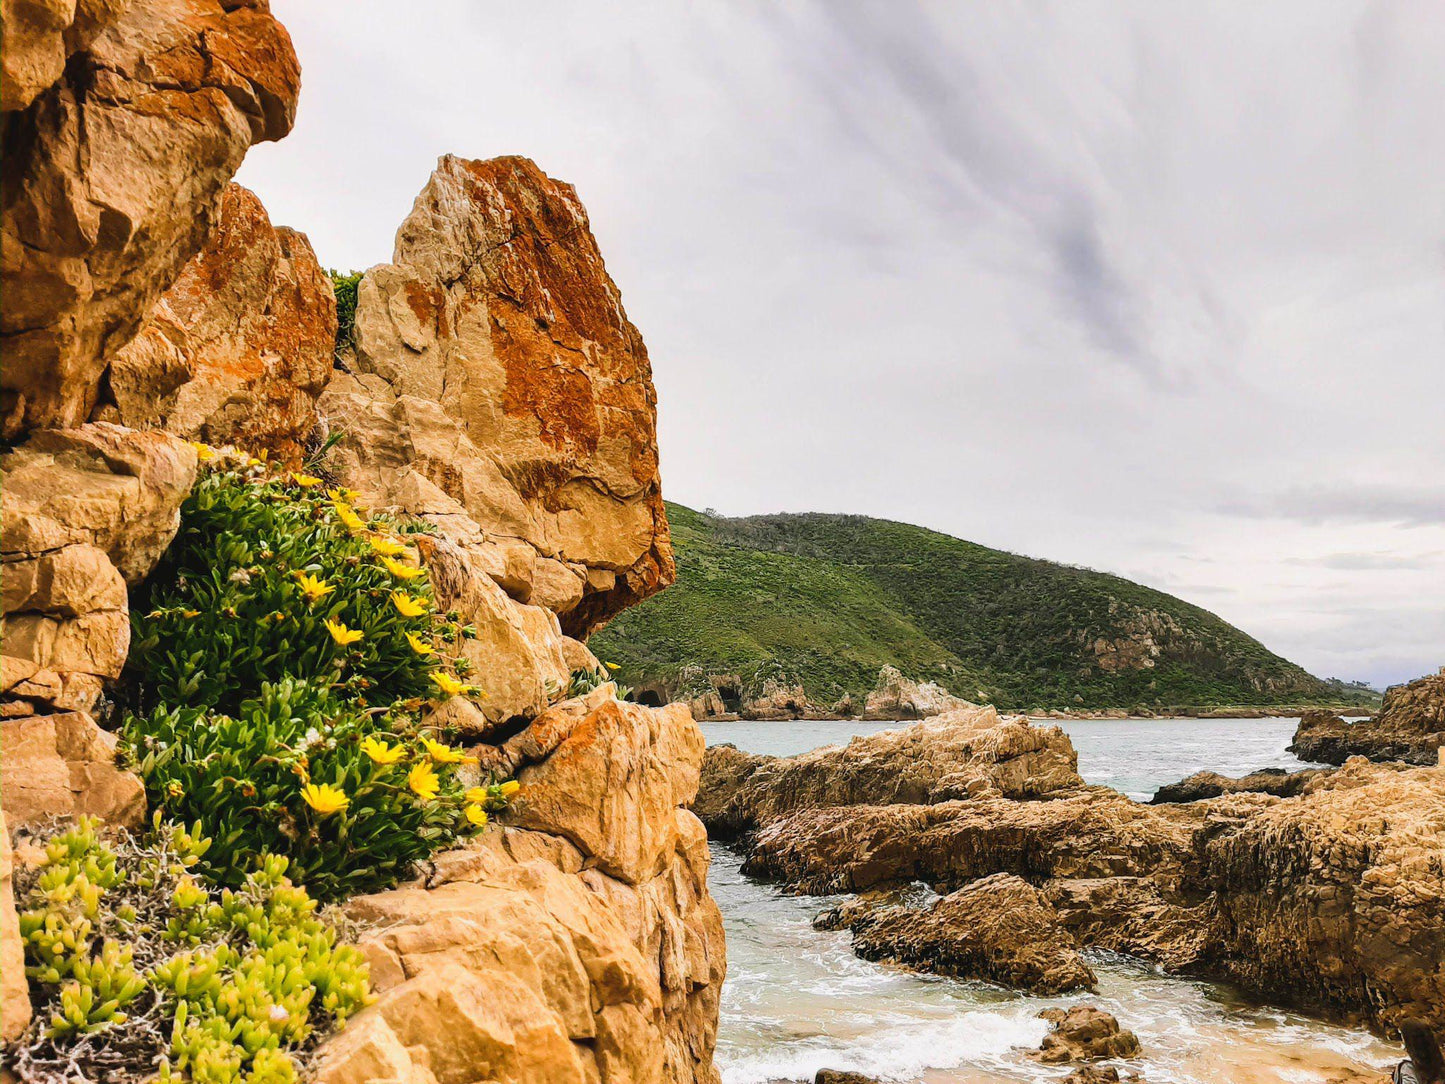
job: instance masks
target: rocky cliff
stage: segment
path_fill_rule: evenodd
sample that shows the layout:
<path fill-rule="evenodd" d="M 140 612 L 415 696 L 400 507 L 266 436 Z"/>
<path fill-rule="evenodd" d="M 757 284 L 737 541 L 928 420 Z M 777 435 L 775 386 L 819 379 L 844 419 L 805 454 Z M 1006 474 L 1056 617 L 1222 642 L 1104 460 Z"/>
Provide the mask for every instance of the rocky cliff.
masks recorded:
<path fill-rule="evenodd" d="M 1326 712 L 1309 713 L 1302 717 L 1289 750 L 1303 759 L 1340 765 L 1350 756 L 1361 755 L 1377 761 L 1398 760 L 1416 764 L 1435 764 L 1445 743 L 1445 667 L 1439 672 L 1387 690 L 1380 711 L 1370 719 L 1352 722 Z"/>
<path fill-rule="evenodd" d="M 524 159 L 442 159 L 399 232 L 392 263 L 371 269 L 361 283 L 354 338 L 336 349 L 336 299 L 304 234 L 273 225 L 253 193 L 228 183 L 247 146 L 290 129 L 300 73 L 286 33 L 259 0 L 85 2 L 7 9 L 4 26 L 4 376 L 3 675 L 4 812 L 11 830 L 51 817 L 94 813 L 113 823 L 138 824 L 145 802 L 139 779 L 117 767 L 109 706 L 128 661 L 130 592 L 144 588 L 177 530 L 180 509 L 214 443 L 297 463 L 329 430 L 343 437 L 321 469 L 371 507 L 424 526 L 406 556 L 427 568 L 437 601 L 469 630 L 453 647 L 487 697 L 445 699 L 428 722 L 463 741 L 480 764 L 522 784 L 512 808 L 470 846 L 438 855 L 412 884 L 347 902 L 381 996 L 320 1052 L 322 1080 L 709 1082 L 725 956 L 720 916 L 708 892 L 706 832 L 691 811 L 704 744 L 685 708 L 655 710 L 618 701 L 611 683 L 568 698 L 571 674 L 600 665 L 577 637 L 671 581 L 673 564 L 657 468 L 656 401 L 646 349 L 605 269 L 577 194 Z M 4 1018 L 9 1039 L 25 1005 L 7 954 Z M 8 954 L 15 949 L 8 897 L 2 928 Z"/>
<path fill-rule="evenodd" d="M 895 733 L 872 735 L 849 767 L 850 746 L 808 755 L 834 760 L 838 775 L 853 783 L 833 796 L 811 787 L 812 765 L 807 757 L 788 761 L 745 760 L 729 749 L 709 750 L 697 810 L 723 832 L 756 823 L 745 869 L 809 893 L 862 892 L 919 881 L 950 894 L 998 874 L 1011 874 L 1040 889 L 1042 903 L 1021 892 L 993 894 L 1018 903 L 1019 917 L 1062 968 L 1071 941 L 1144 957 L 1170 970 L 1229 980 L 1265 998 L 1386 1029 L 1411 1014 L 1445 1025 L 1445 902 L 1439 841 L 1445 837 L 1445 769 L 1370 765 L 1361 760 L 1307 781 L 1295 798 L 1243 792 L 1185 805 L 1142 806 L 1111 790 L 1071 782 L 1071 748 L 1060 734 L 1032 765 L 1041 772 L 1029 799 L 1029 784 L 968 790 L 898 784 L 931 756 L 913 746 L 928 735 L 922 723 Z M 1047 973 L 1019 965 L 1008 940 L 982 941 L 977 921 L 949 922 L 950 908 L 971 914 L 960 902 L 913 915 L 887 912 L 886 921 L 852 922 L 862 950 L 906 961 L 919 958 L 918 945 L 956 944 L 942 956 L 969 963 L 976 974 L 1037 982 Z M 986 732 L 970 738 L 976 772 L 1028 761 L 977 754 L 987 745 Z M 1023 734 L 1016 720 L 1001 720 L 1000 735 Z"/>

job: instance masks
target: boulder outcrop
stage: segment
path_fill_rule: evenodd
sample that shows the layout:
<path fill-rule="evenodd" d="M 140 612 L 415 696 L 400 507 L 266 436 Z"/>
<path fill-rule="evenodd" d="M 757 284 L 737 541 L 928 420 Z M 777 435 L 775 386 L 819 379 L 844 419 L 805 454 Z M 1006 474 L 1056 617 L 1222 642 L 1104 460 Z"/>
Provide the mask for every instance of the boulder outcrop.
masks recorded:
<path fill-rule="evenodd" d="M 1052 726 L 1035 726 L 1023 717 L 1000 717 L 994 708 L 969 706 L 898 729 L 853 738 L 845 747 L 826 747 L 788 759 L 744 754 L 727 745 L 710 748 L 704 759 L 703 782 L 694 808 L 715 838 L 733 838 L 799 809 L 874 804 L 927 804 L 967 796 L 1037 797 L 1080 785 L 1076 754 L 1064 731 Z"/>
<path fill-rule="evenodd" d="M 1445 917 L 1440 840 L 1445 837 L 1445 770 L 1373 765 L 1356 759 L 1337 772 L 1317 777 L 1292 799 L 1247 792 L 1183 805 L 1142 806 L 1101 787 L 1086 787 L 1033 802 L 987 797 L 936 803 L 802 808 L 769 822 L 758 832 L 745 869 L 811 892 L 853 891 L 920 880 L 947 892 L 997 872 L 1013 873 L 1037 886 L 1080 943 L 1138 955 L 1174 971 L 1226 979 L 1267 998 L 1381 1028 L 1412 1014 L 1445 1026 Z"/>
<path fill-rule="evenodd" d="M 866 697 L 862 715 L 864 719 L 887 720 L 918 719 L 973 707 L 971 703 L 953 695 L 935 682 L 918 682 L 907 678 L 894 666 L 884 666 L 880 671 L 876 686 Z"/>
<path fill-rule="evenodd" d="M 1141 1051 L 1139 1040 L 1132 1031 L 1121 1028 L 1117 1019 L 1110 1013 L 1090 1005 L 1076 1005 L 1066 1009 L 1048 1009 L 1039 1015 L 1053 1024 L 1035 1056 L 1038 1061 L 1048 1064 L 1137 1057 Z"/>
<path fill-rule="evenodd" d="M 0 621 L 0 699 L 9 702 L 9 714 L 27 714 L 34 710 L 91 710 L 107 682 L 120 676 L 130 644 L 127 585 L 139 583 L 154 566 L 179 527 L 179 507 L 195 481 L 197 453 L 190 445 L 163 433 L 134 431 L 108 423 L 91 423 L 70 430 L 41 430 L 0 458 L 0 579 L 3 588 L 3 617 Z"/>
<path fill-rule="evenodd" d="M 863 911 L 850 920 L 854 951 L 865 960 L 885 960 L 936 973 L 991 981 L 1047 996 L 1094 986 L 1095 975 L 1082 959 L 1073 936 L 1063 927 L 1058 914 L 1036 888 L 1013 874 L 998 874 L 977 880 L 921 909 L 898 906 Z"/>
<path fill-rule="evenodd" d="M 5 297 L 0 339 L 6 362 L 0 377 L 0 435 L 11 441 L 36 428 L 75 426 L 90 417 L 108 363 L 137 330 L 153 304 L 204 242 L 216 215 L 221 192 L 252 143 L 281 138 L 292 126 L 300 73 L 289 38 L 262 1 L 232 3 L 215 0 L 133 0 L 128 4 L 93 1 L 69 5 L 26 5 L 52 17 L 6 19 L 5 106 L 4 167 L 0 187 L 0 287 Z M 26 43 L 12 55 L 12 40 Z"/>
<path fill-rule="evenodd" d="M 1397 760 L 1415 764 L 1435 765 L 1445 745 L 1445 667 L 1438 672 L 1387 690 L 1379 712 L 1371 718 L 1355 722 L 1324 712 L 1308 713 L 1302 717 L 1289 749 L 1301 759 L 1339 765 L 1349 757 L 1359 755 L 1378 761 Z"/>
<path fill-rule="evenodd" d="M 712 1053 L 725 956 L 720 915 L 705 886 L 709 856 L 705 830 L 682 806 L 695 786 L 703 739 L 686 712 L 648 709 L 618 702 L 607 685 L 582 700 L 559 704 L 511 742 L 511 756 L 537 758 L 521 770 L 522 796 L 507 828 L 487 832 L 474 846 L 438 856 L 423 882 L 350 902 L 351 917 L 376 929 L 362 940 L 381 999 L 324 1048 L 318 1071 L 320 1084 L 360 1084 L 376 1078 L 446 1084 L 486 1079 L 501 1082 L 715 1082 Z"/>
<path fill-rule="evenodd" d="M 29 1022 L 32 1014 L 13 886 L 13 858 L 9 831 L 4 813 L 0 811 L 0 1042 L 9 1042 L 23 1033 Z"/>
<path fill-rule="evenodd" d="M 330 424 L 347 432 L 334 454 L 338 473 L 372 503 L 426 515 L 466 514 L 495 538 L 531 548 L 530 568 L 506 585 L 515 598 L 552 609 L 569 635 L 584 635 L 618 611 L 671 583 L 675 570 L 659 484 L 655 424 L 656 403 L 647 351 L 604 267 L 576 192 L 521 157 L 476 161 L 444 156 L 397 233 L 393 262 L 369 270 L 359 285 L 352 351 L 322 400 Z"/>
<path fill-rule="evenodd" d="M 333 288 L 304 234 L 273 225 L 258 198 L 246 188 L 230 183 L 222 193 L 219 215 L 203 246 L 156 303 L 136 337 L 114 354 L 96 415 L 135 428 L 158 428 L 185 438 L 273 453 L 293 463 L 300 458 L 305 440 L 318 423 L 316 402 L 331 376 L 336 333 L 336 304 Z"/>

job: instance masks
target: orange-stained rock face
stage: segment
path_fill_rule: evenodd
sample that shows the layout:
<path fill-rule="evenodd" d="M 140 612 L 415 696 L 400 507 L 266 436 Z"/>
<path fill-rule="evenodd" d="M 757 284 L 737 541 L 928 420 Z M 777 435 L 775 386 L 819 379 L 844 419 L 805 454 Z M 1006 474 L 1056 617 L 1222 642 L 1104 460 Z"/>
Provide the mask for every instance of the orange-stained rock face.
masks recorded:
<path fill-rule="evenodd" d="M 576 192 L 521 157 L 471 161 L 445 156 L 398 231 L 393 263 L 369 270 L 359 289 L 351 375 L 335 380 L 322 402 L 332 426 L 350 431 L 335 455 L 347 482 L 374 502 L 429 514 L 442 496 L 491 535 L 525 541 L 536 553 L 537 570 L 523 598 L 558 612 L 565 633 L 582 636 L 620 610 L 673 582 L 675 571 L 658 475 L 655 396 L 647 351 L 607 273 Z"/>
<path fill-rule="evenodd" d="M 35 427 L 79 425 L 92 413 L 108 362 L 134 335 L 156 300 L 205 241 L 216 216 L 220 194 L 252 143 L 281 138 L 292 126 L 300 71 L 289 37 L 263 4 L 215 0 L 134 0 L 117 15 L 113 5 L 81 4 L 74 18 L 83 33 L 52 29 L 39 44 L 28 87 L 7 88 L 6 102 L 29 104 L 7 116 L 0 181 L 0 287 L 6 300 L 0 318 L 0 346 L 6 361 L 0 376 L 0 434 L 12 441 Z M 112 14 L 113 18 L 43 91 L 34 87 L 54 65 L 55 34 L 80 41 Z"/>
<path fill-rule="evenodd" d="M 292 462 L 300 458 L 305 439 L 317 423 L 316 401 L 331 376 L 336 326 L 335 291 L 304 234 L 272 224 L 258 197 L 240 185 L 230 184 L 223 193 L 220 216 L 204 247 L 186 264 L 176 282 L 160 297 L 140 333 L 115 356 L 107 375 L 108 399 L 96 414 L 136 428 L 161 428 L 185 438 L 272 452 Z"/>

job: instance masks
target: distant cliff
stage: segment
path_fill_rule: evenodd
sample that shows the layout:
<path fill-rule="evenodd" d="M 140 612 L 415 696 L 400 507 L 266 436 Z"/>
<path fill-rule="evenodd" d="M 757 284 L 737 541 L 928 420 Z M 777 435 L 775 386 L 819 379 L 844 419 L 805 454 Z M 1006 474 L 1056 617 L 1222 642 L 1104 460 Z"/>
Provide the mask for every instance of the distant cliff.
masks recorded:
<path fill-rule="evenodd" d="M 803 514 L 727 519 L 668 505 L 679 576 L 673 588 L 621 615 L 589 641 L 597 655 L 615 664 L 644 699 L 688 698 L 706 714 L 738 713 L 766 717 L 863 711 L 884 666 L 968 700 L 1019 710 L 1047 709 L 1159 711 L 1214 706 L 1372 703 L 1369 690 L 1318 679 L 1205 609 L 1117 576 L 999 551 L 910 525 L 858 516 Z"/>

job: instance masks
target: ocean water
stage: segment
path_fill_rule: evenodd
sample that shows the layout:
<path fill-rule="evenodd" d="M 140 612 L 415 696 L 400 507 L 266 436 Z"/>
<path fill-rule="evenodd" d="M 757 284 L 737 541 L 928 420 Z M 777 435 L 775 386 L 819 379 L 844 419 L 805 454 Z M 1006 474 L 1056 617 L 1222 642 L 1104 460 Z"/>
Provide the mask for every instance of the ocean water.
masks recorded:
<path fill-rule="evenodd" d="M 1126 1066 L 1152 1084 L 1348 1084 L 1385 1080 L 1399 1049 L 1358 1030 L 1329 1026 L 1282 1010 L 1250 1005 L 1226 987 L 1165 976 L 1144 963 L 1109 954 L 1089 954 L 1100 982 L 1096 994 L 1041 999 L 984 983 L 921 975 L 854 957 L 848 933 L 814 931 L 809 921 L 837 898 L 791 896 L 741 875 L 738 855 L 715 843 L 710 883 L 727 927 L 729 973 L 723 992 L 717 1058 L 725 1084 L 772 1084 L 779 1081 L 810 1081 L 818 1068 L 850 1069 L 900 1084 L 968 1084 L 1059 1081 L 1067 1070 L 1037 1065 L 1022 1055 L 1041 1041 L 1048 1025 L 1036 1015 L 1045 1008 L 1083 1001 L 1105 1007 L 1139 1035 L 1144 1055 Z M 1264 766 L 1303 767 L 1286 749 L 1295 720 L 1268 720 L 1063 721 L 1079 752 L 1081 775 L 1146 800 L 1157 787 L 1205 768 L 1233 775 Z M 846 721 L 703 723 L 708 743 L 730 742 L 748 751 L 788 755 L 901 724 Z"/>

